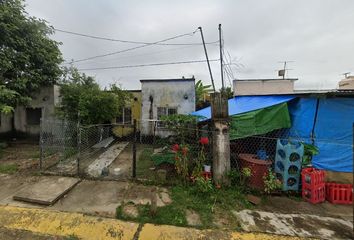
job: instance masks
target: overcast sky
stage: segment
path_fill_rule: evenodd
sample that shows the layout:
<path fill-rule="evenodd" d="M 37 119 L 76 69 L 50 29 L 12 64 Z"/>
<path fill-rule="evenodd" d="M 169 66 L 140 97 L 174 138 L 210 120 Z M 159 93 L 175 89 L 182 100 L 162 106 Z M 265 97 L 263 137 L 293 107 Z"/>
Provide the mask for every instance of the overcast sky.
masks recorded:
<path fill-rule="evenodd" d="M 203 29 L 206 42 L 218 41 L 218 23 L 222 24 L 225 48 L 233 60 L 233 73 L 235 78 L 277 78 L 276 70 L 284 67 L 280 61 L 293 61 L 288 64 L 288 77 L 300 78 L 295 85 L 299 89 L 313 89 L 336 88 L 338 81 L 342 78 L 341 74 L 345 72 L 354 72 L 354 0 L 303 0 L 299 1 L 283 0 L 252 1 L 248 0 L 213 1 L 203 0 L 198 1 L 186 0 L 171 1 L 161 0 L 138 1 L 102 0 L 26 0 L 26 9 L 29 14 L 47 20 L 54 28 L 97 36 L 134 41 L 153 42 L 186 33 L 191 33 L 200 25 Z M 195 76 L 206 84 L 211 83 L 206 62 L 191 64 L 88 71 L 84 72 L 95 77 L 102 87 L 107 86 L 111 83 L 121 84 L 124 89 L 140 89 L 140 79 L 159 78 L 175 78 Z M 182 46 L 158 46 L 146 47 L 123 53 L 73 64 L 80 69 L 103 67 L 197 60 L 206 60 L 202 45 Z M 62 42 L 61 49 L 65 60 L 75 60 L 122 50 L 142 45 L 97 40 L 56 32 L 52 39 Z M 179 38 L 165 43 L 201 43 L 200 32 L 193 35 Z M 221 86 L 219 62 L 212 62 L 211 67 L 217 87 Z M 219 48 L 215 43 L 207 46 L 210 59 L 219 59 Z M 227 76 L 226 83 L 230 84 Z"/>

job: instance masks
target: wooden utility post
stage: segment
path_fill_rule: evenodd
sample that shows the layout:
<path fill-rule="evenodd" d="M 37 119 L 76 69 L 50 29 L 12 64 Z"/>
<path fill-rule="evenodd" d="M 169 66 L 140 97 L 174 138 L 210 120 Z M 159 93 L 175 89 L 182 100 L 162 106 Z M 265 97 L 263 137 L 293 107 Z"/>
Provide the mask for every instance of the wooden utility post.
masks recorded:
<path fill-rule="evenodd" d="M 214 92 L 216 93 L 211 93 L 211 112 L 213 128 L 213 144 L 212 148 L 213 154 L 213 178 L 216 184 L 229 184 L 228 180 L 227 175 L 230 170 L 230 150 L 229 127 L 228 104 L 228 100 L 227 96 L 218 92 Z"/>

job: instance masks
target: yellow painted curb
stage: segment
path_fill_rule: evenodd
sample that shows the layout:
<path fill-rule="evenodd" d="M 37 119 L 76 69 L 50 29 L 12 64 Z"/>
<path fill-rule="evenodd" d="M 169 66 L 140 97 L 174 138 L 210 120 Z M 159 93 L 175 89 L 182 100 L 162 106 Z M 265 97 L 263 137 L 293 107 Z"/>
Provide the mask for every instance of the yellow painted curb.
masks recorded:
<path fill-rule="evenodd" d="M 0 226 L 12 229 L 20 229 L 43 234 L 65 236 L 73 235 L 81 239 L 103 240 L 117 239 L 128 240 L 132 240 L 138 228 L 138 224 L 111 219 L 88 216 L 82 214 L 61 212 L 49 210 L 24 208 L 5 206 L 0 206 Z"/>
<path fill-rule="evenodd" d="M 281 236 L 277 235 L 257 233 L 247 233 L 233 232 L 225 230 L 200 230 L 191 228 L 177 227 L 173 226 L 161 225 L 145 224 L 142 229 L 140 233 L 139 240 L 196 240 L 201 240 L 216 239 L 221 240 L 225 239 L 230 240 L 267 240 L 290 239 L 294 240 L 303 238 L 295 237 Z"/>

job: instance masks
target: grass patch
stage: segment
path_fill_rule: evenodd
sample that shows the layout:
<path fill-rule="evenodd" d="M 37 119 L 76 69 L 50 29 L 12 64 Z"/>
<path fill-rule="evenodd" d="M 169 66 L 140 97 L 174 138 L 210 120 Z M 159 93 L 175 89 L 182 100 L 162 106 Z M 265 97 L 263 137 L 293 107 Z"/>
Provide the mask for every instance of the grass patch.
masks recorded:
<path fill-rule="evenodd" d="M 163 224 L 181 226 L 187 226 L 187 222 L 185 214 L 187 209 L 192 210 L 199 214 L 201 222 L 201 228 L 210 228 L 215 227 L 213 220 L 216 215 L 221 216 L 224 218 L 228 219 L 232 228 L 238 228 L 237 221 L 231 210 L 238 210 L 246 208 L 251 208 L 251 204 L 247 201 L 242 193 L 235 189 L 230 188 L 220 189 L 216 189 L 210 192 L 203 194 L 194 186 L 176 186 L 171 188 L 170 194 L 172 200 L 172 204 L 162 207 L 158 207 L 155 217 L 150 215 L 150 205 L 138 205 L 139 216 L 136 219 L 125 215 L 123 211 L 123 206 L 117 207 L 117 218 L 125 220 L 129 220 L 136 221 L 140 223 L 148 223 Z"/>
<path fill-rule="evenodd" d="M 13 174 L 18 171 L 18 168 L 16 164 L 0 164 L 0 173 L 5 174 Z"/>
<path fill-rule="evenodd" d="M 147 148 L 143 149 L 139 157 L 138 156 L 136 172 L 138 177 L 141 178 L 145 178 L 150 179 L 152 174 L 149 168 L 154 167 L 154 164 L 151 158 L 151 156 L 153 153 L 153 149 L 151 148 Z"/>
<path fill-rule="evenodd" d="M 117 218 L 119 219 L 136 221 L 140 223 L 145 223 L 164 224 L 180 226 L 187 226 L 187 223 L 184 212 L 179 209 L 175 208 L 173 204 L 162 207 L 159 207 L 157 210 L 156 215 L 152 216 L 150 213 L 150 206 L 149 204 L 147 205 L 137 205 L 138 209 L 139 215 L 137 218 L 133 218 L 124 214 L 123 210 L 123 206 L 119 206 L 117 209 Z"/>

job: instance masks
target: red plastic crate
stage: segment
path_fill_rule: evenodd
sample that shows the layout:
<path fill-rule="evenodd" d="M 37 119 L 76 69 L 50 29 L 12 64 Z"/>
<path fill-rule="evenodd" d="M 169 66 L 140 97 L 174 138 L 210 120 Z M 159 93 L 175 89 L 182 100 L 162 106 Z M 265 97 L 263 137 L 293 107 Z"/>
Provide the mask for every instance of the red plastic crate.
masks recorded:
<path fill-rule="evenodd" d="M 326 184 L 325 183 L 325 173 L 323 170 L 319 170 L 314 168 L 304 168 L 301 173 L 302 177 L 302 187 L 305 188 L 314 188 L 320 185 Z"/>
<path fill-rule="evenodd" d="M 326 200 L 334 204 L 352 204 L 353 200 L 353 188 L 352 184 L 344 184 L 330 183 L 326 183 Z"/>
<path fill-rule="evenodd" d="M 302 188 L 302 198 L 307 201 L 314 204 L 324 202 L 325 200 L 325 184 L 323 183 L 315 187 L 311 188 Z"/>

